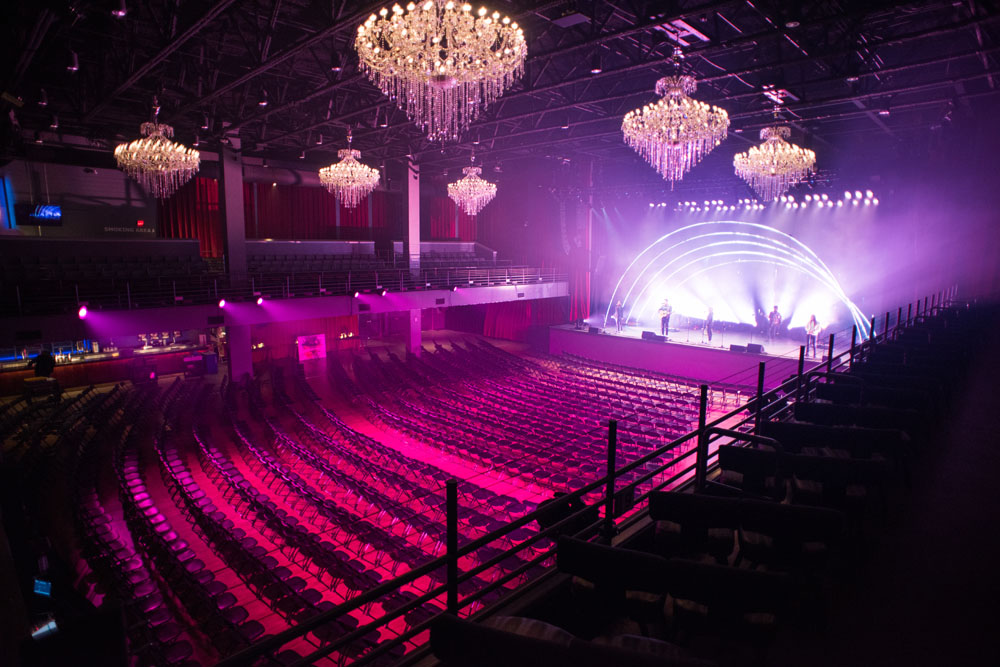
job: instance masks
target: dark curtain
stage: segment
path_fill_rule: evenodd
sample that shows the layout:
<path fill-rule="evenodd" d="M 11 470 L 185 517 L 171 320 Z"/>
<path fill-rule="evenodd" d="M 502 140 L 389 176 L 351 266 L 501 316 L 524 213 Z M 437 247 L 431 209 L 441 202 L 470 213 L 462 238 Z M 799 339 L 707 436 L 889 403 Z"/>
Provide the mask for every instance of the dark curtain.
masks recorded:
<path fill-rule="evenodd" d="M 555 297 L 528 301 L 507 302 L 487 304 L 483 326 L 483 334 L 489 337 L 520 341 L 526 340 L 529 328 L 566 323 L 566 303 L 564 298 Z"/>
<path fill-rule="evenodd" d="M 163 238 L 180 239 L 198 239 L 201 257 L 221 257 L 224 253 L 224 235 L 219 203 L 219 188 L 217 179 L 196 177 L 179 189 L 172 198 L 158 201 L 158 235 Z"/>
<path fill-rule="evenodd" d="M 456 206 L 455 202 L 448 197 L 433 197 L 430 201 L 430 232 L 432 240 L 449 240 L 476 241 L 476 216 L 470 216 Z M 458 228 L 456 231 L 456 209 L 458 217 Z"/>
<path fill-rule="evenodd" d="M 247 183 L 244 189 L 244 198 L 247 238 L 300 239 L 335 239 L 339 238 L 362 239 L 371 239 L 370 228 L 386 228 L 390 213 L 389 194 L 381 191 L 373 193 L 370 217 L 368 199 L 363 199 L 354 209 L 339 205 L 335 197 L 323 188 L 292 185 L 273 185 L 265 183 Z M 337 206 L 340 213 L 339 230 L 337 226 Z"/>

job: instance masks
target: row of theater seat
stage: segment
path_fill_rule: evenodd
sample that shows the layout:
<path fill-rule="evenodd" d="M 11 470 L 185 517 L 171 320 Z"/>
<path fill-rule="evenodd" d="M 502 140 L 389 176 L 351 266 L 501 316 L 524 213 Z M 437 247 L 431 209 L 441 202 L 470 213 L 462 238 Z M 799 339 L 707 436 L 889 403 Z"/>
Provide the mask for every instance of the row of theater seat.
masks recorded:
<path fill-rule="evenodd" d="M 803 391 L 809 397 L 775 413 L 751 445 L 727 444 L 718 448 L 718 470 L 700 492 L 656 492 L 648 498 L 649 529 L 620 547 L 562 536 L 557 547 L 558 569 L 567 575 L 566 590 L 536 606 L 544 615 L 474 627 L 454 619 L 444 619 L 432 630 L 432 646 L 445 665 L 501 664 L 528 659 L 524 651 L 546 656 L 546 665 L 588 664 L 578 642 L 620 631 L 625 621 L 671 644 L 644 637 L 633 645 L 643 653 L 628 664 L 684 665 L 701 658 L 724 664 L 767 664 L 767 652 L 780 627 L 823 629 L 830 593 L 839 578 L 855 576 L 870 543 L 881 538 L 883 529 L 864 531 L 865 526 L 886 516 L 886 497 L 892 496 L 902 508 L 908 494 L 910 461 L 919 456 L 934 455 L 933 438 L 947 422 L 945 404 L 969 362 L 981 323 L 973 310 L 945 308 L 866 347 L 843 373 L 809 378 Z M 472 646 L 465 637 L 477 637 Z"/>

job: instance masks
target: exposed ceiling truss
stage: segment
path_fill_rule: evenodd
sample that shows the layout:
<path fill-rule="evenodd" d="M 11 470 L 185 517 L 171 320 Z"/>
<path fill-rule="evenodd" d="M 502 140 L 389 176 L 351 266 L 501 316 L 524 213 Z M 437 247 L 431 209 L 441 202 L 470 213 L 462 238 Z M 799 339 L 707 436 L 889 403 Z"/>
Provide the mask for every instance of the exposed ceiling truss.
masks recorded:
<path fill-rule="evenodd" d="M 384 4 L 303 0 L 216 0 L 213 4 L 167 0 L 128 0 L 128 16 L 115 19 L 109 10 L 118 3 L 77 1 L 61 12 L 21 2 L 6 22 L 5 122 L 14 127 L 3 150 L 10 155 L 26 149 L 16 138 L 39 133 L 46 143 L 59 143 L 61 136 L 88 137 L 98 148 L 135 135 L 155 96 L 182 141 L 208 147 L 237 135 L 245 155 L 294 160 L 304 153 L 306 166 L 332 161 L 350 126 L 356 147 L 374 164 L 411 157 L 430 167 L 453 168 L 465 164 L 473 147 L 484 162 L 539 156 L 589 157 L 601 160 L 635 160 L 620 138 L 623 113 L 655 99 L 654 81 L 670 71 L 669 58 L 676 44 L 684 48 L 684 67 L 699 78 L 697 98 L 728 109 L 732 122 L 731 140 L 742 147 L 756 140 L 757 130 L 770 122 L 776 99 L 802 143 L 835 149 L 839 137 L 866 135 L 879 142 L 904 142 L 956 111 L 996 94 L 998 14 L 982 2 L 941 0 L 906 4 L 858 0 L 814 0 L 795 3 L 772 0 L 713 1 L 569 0 L 542 2 L 492 0 L 487 4 L 519 20 L 530 42 L 525 77 L 476 121 L 459 143 L 442 145 L 427 140 L 404 114 L 360 73 L 351 43 L 357 24 Z M 66 69 L 74 56 L 80 69 Z"/>

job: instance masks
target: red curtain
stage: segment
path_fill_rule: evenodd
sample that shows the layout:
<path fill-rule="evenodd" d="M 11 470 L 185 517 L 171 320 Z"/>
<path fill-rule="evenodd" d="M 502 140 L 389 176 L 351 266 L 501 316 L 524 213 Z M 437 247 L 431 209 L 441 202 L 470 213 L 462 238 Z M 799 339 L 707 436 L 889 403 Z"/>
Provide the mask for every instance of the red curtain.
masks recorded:
<path fill-rule="evenodd" d="M 455 202 L 448 197 L 435 197 L 430 200 L 430 226 L 431 240 L 449 240 L 476 241 L 476 216 L 470 216 L 456 206 Z M 456 209 L 458 217 L 456 231 Z"/>
<path fill-rule="evenodd" d="M 224 253 L 224 235 L 219 203 L 219 188 L 217 179 L 196 177 L 180 188 L 173 197 L 158 202 L 158 235 L 164 238 L 181 239 L 198 239 L 201 257 L 221 257 Z"/>
<path fill-rule="evenodd" d="M 511 340 L 524 341 L 530 328 L 534 326 L 545 326 L 566 323 L 565 299 L 557 297 L 544 299 L 487 304 L 483 329 L 484 336 Z"/>

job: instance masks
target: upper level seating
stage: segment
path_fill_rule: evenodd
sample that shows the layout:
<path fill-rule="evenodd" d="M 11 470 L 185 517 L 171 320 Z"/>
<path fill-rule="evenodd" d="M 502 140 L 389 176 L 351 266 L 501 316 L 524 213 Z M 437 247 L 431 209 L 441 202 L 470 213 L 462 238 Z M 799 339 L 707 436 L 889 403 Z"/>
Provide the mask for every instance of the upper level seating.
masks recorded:
<path fill-rule="evenodd" d="M 357 271 L 370 271 L 393 268 L 373 255 L 325 254 L 281 255 L 254 255 L 248 256 L 248 269 L 249 273 L 267 274 L 330 273 Z"/>
<path fill-rule="evenodd" d="M 482 268 L 494 266 L 494 260 L 477 256 L 475 252 L 454 252 L 432 251 L 430 252 L 422 252 L 420 259 L 422 267 L 429 268 L 446 267 L 444 266 Z"/>
<path fill-rule="evenodd" d="M 3 281 L 22 285 L 45 281 L 62 281 L 82 283 L 117 280 L 143 281 L 158 278 L 169 279 L 196 276 L 209 272 L 209 264 L 199 256 L 150 254 L 146 255 L 123 257 L 82 255 L 70 258 L 56 257 L 22 256 L 11 258 L 3 263 Z"/>

